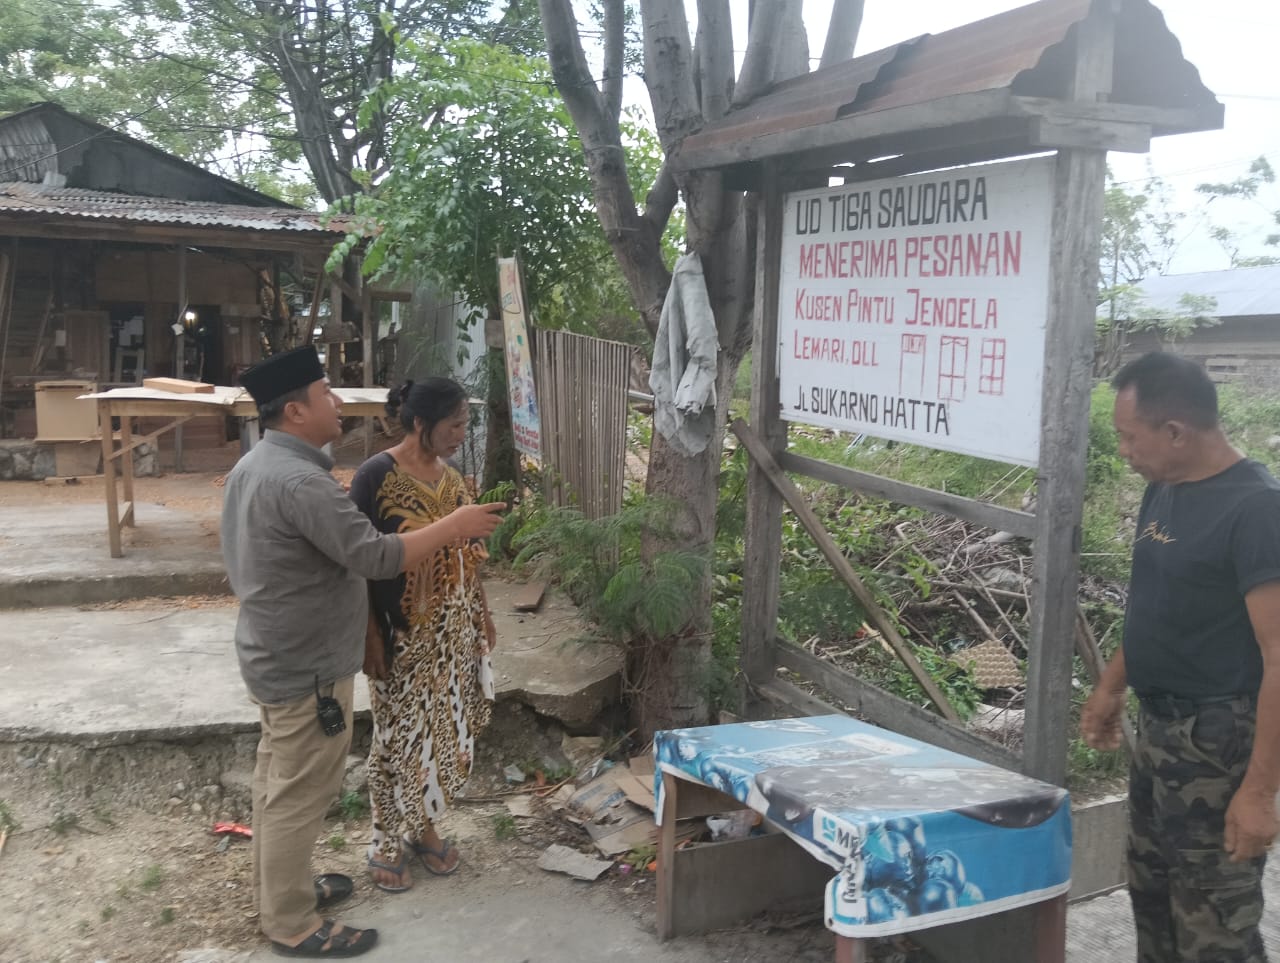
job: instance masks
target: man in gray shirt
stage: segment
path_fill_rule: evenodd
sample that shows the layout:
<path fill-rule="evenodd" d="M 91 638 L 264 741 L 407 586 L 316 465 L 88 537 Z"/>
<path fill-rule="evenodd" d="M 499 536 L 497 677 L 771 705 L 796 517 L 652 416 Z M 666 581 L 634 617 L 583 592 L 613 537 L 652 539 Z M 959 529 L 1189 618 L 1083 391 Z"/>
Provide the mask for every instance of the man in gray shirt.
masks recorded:
<path fill-rule="evenodd" d="M 397 536 L 379 533 L 350 500 L 330 471 L 334 463 L 320 448 L 341 437 L 341 403 L 332 392 L 314 348 L 309 346 L 272 357 L 245 372 L 241 380 L 257 404 L 265 438 L 229 473 L 224 492 L 222 547 L 231 587 L 241 603 L 235 641 L 243 679 L 260 712 L 261 730 L 253 787 L 254 869 L 260 927 L 278 954 L 299 957 L 347 957 L 362 954 L 376 945 L 377 931 L 343 926 L 320 917 L 316 910 L 352 892 L 351 880 L 333 873 L 313 879 L 309 860 L 328 806 L 339 789 L 350 739 L 354 676 L 363 664 L 367 618 L 367 579 L 389 579 L 451 542 L 488 536 L 496 527 L 503 504 L 465 505 L 431 526 Z"/>

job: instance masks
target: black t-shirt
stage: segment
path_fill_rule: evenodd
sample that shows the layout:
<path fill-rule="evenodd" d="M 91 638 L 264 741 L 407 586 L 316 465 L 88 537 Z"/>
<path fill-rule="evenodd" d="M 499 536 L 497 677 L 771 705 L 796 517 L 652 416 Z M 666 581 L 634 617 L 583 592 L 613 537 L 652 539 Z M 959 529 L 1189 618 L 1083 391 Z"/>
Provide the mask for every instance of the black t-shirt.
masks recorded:
<path fill-rule="evenodd" d="M 1190 698 L 1257 693 L 1262 675 L 1262 660 L 1243 597 L 1256 586 L 1280 578 L 1280 484 L 1260 463 L 1243 459 L 1217 475 L 1196 482 L 1148 485 L 1138 518 L 1124 637 L 1125 666 L 1129 683 L 1138 694 L 1167 693 Z"/>

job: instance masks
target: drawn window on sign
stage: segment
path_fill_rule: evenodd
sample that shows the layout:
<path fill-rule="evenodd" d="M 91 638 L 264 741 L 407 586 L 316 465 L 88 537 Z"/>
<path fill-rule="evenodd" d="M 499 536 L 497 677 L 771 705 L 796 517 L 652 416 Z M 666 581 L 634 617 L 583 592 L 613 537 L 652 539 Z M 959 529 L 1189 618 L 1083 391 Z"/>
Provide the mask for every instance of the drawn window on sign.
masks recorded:
<path fill-rule="evenodd" d="M 957 402 L 965 400 L 967 384 L 967 371 L 969 339 L 965 337 L 949 336 L 943 335 L 941 339 L 939 366 L 938 400 Z"/>
<path fill-rule="evenodd" d="M 1006 338 L 984 338 L 982 342 L 980 362 L 979 393 L 988 395 L 999 396 L 1004 395 Z"/>
<path fill-rule="evenodd" d="M 899 395 L 911 395 L 923 392 L 925 377 L 926 353 L 926 336 L 918 334 L 903 334 L 901 338 L 899 388 Z"/>

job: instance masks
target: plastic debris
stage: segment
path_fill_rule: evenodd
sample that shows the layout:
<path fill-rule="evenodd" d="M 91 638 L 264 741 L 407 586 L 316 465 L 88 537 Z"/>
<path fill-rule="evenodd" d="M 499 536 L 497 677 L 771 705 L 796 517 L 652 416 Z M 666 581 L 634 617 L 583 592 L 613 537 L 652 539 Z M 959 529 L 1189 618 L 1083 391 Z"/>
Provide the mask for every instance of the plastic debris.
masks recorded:
<path fill-rule="evenodd" d="M 211 831 L 214 835 L 228 835 L 251 840 L 253 833 L 252 829 L 241 824 L 225 822 L 219 822 L 214 824 Z"/>

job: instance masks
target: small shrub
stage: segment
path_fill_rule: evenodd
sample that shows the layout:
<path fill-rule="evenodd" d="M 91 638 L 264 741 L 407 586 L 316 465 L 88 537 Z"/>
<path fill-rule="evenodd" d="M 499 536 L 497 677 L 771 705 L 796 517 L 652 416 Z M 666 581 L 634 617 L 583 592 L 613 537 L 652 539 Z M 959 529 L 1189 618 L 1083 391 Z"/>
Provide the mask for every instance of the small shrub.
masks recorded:
<path fill-rule="evenodd" d="M 145 869 L 139 882 L 139 887 L 144 891 L 150 892 L 156 890 L 162 885 L 164 878 L 164 874 L 163 870 L 159 865 L 153 864 Z"/>
<path fill-rule="evenodd" d="M 495 813 L 492 819 L 495 835 L 498 840 L 508 840 L 514 838 L 518 833 L 517 825 L 513 816 L 507 812 Z"/>
<path fill-rule="evenodd" d="M 106 904 L 100 911 L 100 918 L 102 922 L 106 922 L 112 919 L 116 914 L 117 910 L 112 904 Z"/>
<path fill-rule="evenodd" d="M 363 794 L 353 791 L 348 791 L 341 796 L 339 802 L 339 809 L 344 820 L 359 820 L 364 818 L 369 811 L 369 802 Z"/>
<path fill-rule="evenodd" d="M 13 833 L 20 829 L 21 825 L 14 816 L 8 803 L 4 800 L 0 800 L 0 831 L 9 834 Z"/>
<path fill-rule="evenodd" d="M 174 920 L 176 915 L 174 907 L 166 906 L 161 909 L 159 916 L 159 924 L 164 925 L 171 924 Z"/>
<path fill-rule="evenodd" d="M 331 849 L 338 850 L 344 848 L 347 842 L 345 836 L 340 833 L 333 833 L 328 836 L 327 842 Z"/>
<path fill-rule="evenodd" d="M 78 828 L 80 824 L 80 816 L 74 812 L 58 811 L 49 822 L 49 829 L 57 835 L 64 835 L 74 829 Z"/>

